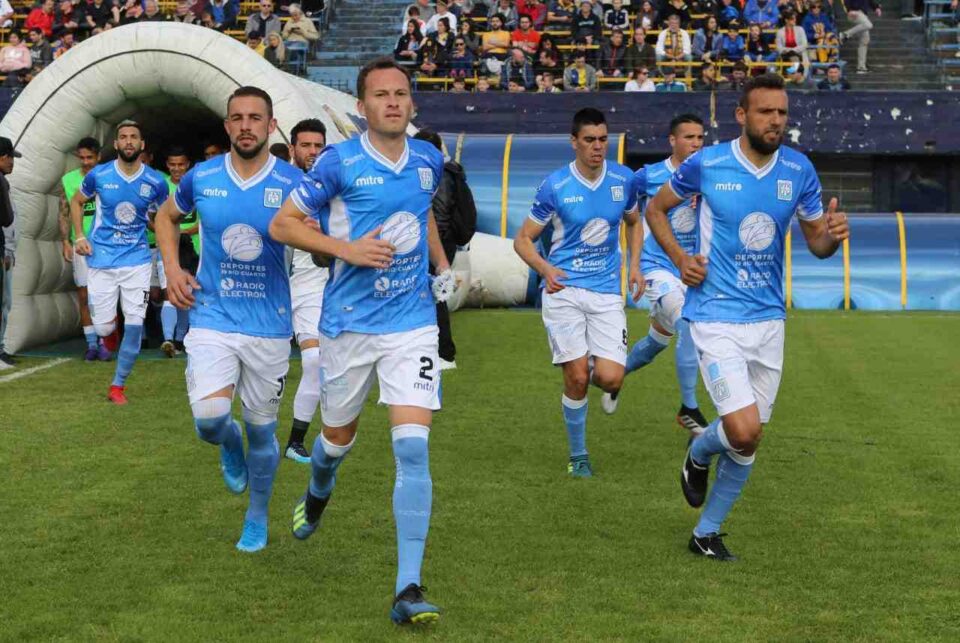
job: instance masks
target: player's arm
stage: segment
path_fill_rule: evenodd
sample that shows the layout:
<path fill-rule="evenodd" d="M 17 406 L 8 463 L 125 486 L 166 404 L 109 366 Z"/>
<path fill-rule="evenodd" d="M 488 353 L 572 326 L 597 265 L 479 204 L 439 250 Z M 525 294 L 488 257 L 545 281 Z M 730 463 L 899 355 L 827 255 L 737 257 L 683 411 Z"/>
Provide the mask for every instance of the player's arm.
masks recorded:
<path fill-rule="evenodd" d="M 62 255 L 65 261 L 72 262 L 73 258 L 73 248 L 70 242 L 70 236 L 71 220 L 70 205 L 66 199 L 65 194 L 61 193 L 59 197 L 59 216 L 58 220 L 62 243 Z"/>
<path fill-rule="evenodd" d="M 179 246 L 180 232 L 179 223 L 183 216 L 178 206 L 174 195 L 170 195 L 156 212 L 153 218 L 157 246 L 160 251 L 167 280 L 167 297 L 171 304 L 180 309 L 189 309 L 196 302 L 192 291 L 199 290 L 200 286 L 196 279 L 181 267 L 179 260 Z"/>
<path fill-rule="evenodd" d="M 628 289 L 635 303 L 639 301 L 645 289 L 645 282 L 640 267 L 640 260 L 643 242 L 643 227 L 639 211 L 636 207 L 624 215 L 624 221 L 626 228 L 629 255 L 628 272 Z"/>
<path fill-rule="evenodd" d="M 542 233 L 545 226 L 532 218 L 528 217 L 514 239 L 514 247 L 515 251 L 525 263 L 538 273 L 545 281 L 547 292 L 551 294 L 558 292 L 566 287 L 560 282 L 567 277 L 565 272 L 557 268 L 544 259 L 536 249 L 535 243 Z"/>
<path fill-rule="evenodd" d="M 701 255 L 692 256 L 687 254 L 679 244 L 674 234 L 669 221 L 668 212 L 685 201 L 675 193 L 668 182 L 662 186 L 654 197 L 649 200 L 645 213 L 647 224 L 657 241 L 680 271 L 682 282 L 689 286 L 697 286 L 706 278 L 706 258 Z"/>
<path fill-rule="evenodd" d="M 846 214 L 837 210 L 839 200 L 835 197 L 830 200 L 826 214 L 811 219 L 799 216 L 800 227 L 812 254 L 821 259 L 827 258 L 833 255 L 844 240 L 849 238 L 849 227 Z"/>
<path fill-rule="evenodd" d="M 75 237 L 74 244 L 74 251 L 79 254 L 89 256 L 92 252 L 92 248 L 89 242 L 83 234 L 83 205 L 92 198 L 86 196 L 81 187 L 74 195 L 70 202 L 70 217 L 74 232 Z"/>

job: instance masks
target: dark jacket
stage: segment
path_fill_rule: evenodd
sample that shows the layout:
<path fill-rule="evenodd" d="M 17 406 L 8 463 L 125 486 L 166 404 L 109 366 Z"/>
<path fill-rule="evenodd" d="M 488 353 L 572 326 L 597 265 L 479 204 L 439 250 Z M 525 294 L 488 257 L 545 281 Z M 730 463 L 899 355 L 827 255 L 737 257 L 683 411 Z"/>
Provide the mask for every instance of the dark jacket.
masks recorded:
<path fill-rule="evenodd" d="M 3 259 L 5 251 L 5 236 L 2 228 L 12 225 L 14 220 L 14 213 L 10 196 L 10 187 L 6 177 L 0 174 L 0 260 Z"/>
<path fill-rule="evenodd" d="M 462 166 L 454 160 L 444 163 L 444 169 L 438 189 L 433 199 L 432 208 L 441 241 L 448 261 L 452 261 L 457 247 L 468 244 L 476 229 L 477 213 L 472 193 L 467 183 L 466 175 Z"/>

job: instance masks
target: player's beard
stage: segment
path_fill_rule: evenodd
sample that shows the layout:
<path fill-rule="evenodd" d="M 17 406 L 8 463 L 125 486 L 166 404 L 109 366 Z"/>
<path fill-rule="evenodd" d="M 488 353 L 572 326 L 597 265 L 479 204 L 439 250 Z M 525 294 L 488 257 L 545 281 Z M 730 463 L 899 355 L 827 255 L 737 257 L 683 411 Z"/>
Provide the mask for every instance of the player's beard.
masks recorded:
<path fill-rule="evenodd" d="M 779 148 L 783 139 L 783 132 L 780 132 L 775 142 L 769 143 L 765 140 L 762 133 L 758 133 L 752 130 L 748 126 L 745 133 L 752 148 L 759 153 L 766 156 L 774 154 Z"/>
<path fill-rule="evenodd" d="M 117 150 L 117 154 L 122 161 L 126 163 L 133 163 L 140 155 L 142 151 L 142 148 L 136 148 L 129 156 L 122 148 Z"/>
<path fill-rule="evenodd" d="M 239 147 L 238 142 L 232 142 L 231 144 L 232 148 L 239 156 L 245 160 L 250 160 L 256 157 L 261 151 L 266 144 L 267 140 L 262 140 L 257 145 L 250 149 L 244 150 Z"/>

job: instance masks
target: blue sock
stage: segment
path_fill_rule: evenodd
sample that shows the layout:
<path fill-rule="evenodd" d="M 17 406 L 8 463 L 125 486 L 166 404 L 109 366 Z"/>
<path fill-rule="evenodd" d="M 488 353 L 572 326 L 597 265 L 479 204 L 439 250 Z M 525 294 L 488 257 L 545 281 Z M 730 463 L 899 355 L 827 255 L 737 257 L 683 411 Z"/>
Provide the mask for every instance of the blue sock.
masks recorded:
<path fill-rule="evenodd" d="M 242 432 L 234 428 L 236 424 L 229 413 L 213 418 L 195 418 L 195 427 L 198 437 L 207 442 L 214 445 L 223 445 L 230 451 L 242 450 L 243 446 Z"/>
<path fill-rule="evenodd" d="M 588 407 L 588 396 L 579 401 L 568 398 L 564 393 L 562 397 L 562 408 L 568 436 L 570 457 L 582 456 L 588 454 L 585 442 L 586 422 Z"/>
<path fill-rule="evenodd" d="M 161 308 L 160 313 L 161 322 L 163 337 L 164 341 L 173 341 L 174 335 L 177 324 L 177 309 L 168 301 L 164 301 Z"/>
<path fill-rule="evenodd" d="M 112 383 L 116 386 L 124 386 L 126 380 L 132 370 L 134 364 L 140 351 L 143 326 L 124 324 L 124 336 L 118 352 L 117 365 L 114 378 Z"/>
<path fill-rule="evenodd" d="M 431 515 L 432 495 L 432 483 L 429 471 L 428 440 L 429 430 L 426 426 L 411 424 L 394 426 L 392 430 L 393 449 L 396 463 L 396 479 L 393 497 L 393 507 L 396 524 L 398 552 L 398 570 L 396 582 L 396 594 L 412 583 L 421 585 L 421 568 Z"/>
<path fill-rule="evenodd" d="M 189 329 L 189 310 L 176 309 L 177 311 L 176 331 L 174 336 L 174 340 L 182 342 Z"/>
<path fill-rule="evenodd" d="M 695 438 L 691 446 L 691 454 L 694 461 L 699 464 L 705 466 L 709 464 L 713 455 L 727 451 L 729 448 L 724 435 L 720 418 L 715 418 L 708 426 L 701 435 Z"/>
<path fill-rule="evenodd" d="M 696 347 L 691 335 L 688 322 L 682 319 L 677 322 L 676 332 L 677 340 L 675 357 L 676 361 L 676 371 L 683 405 L 689 409 L 698 408 L 696 394 L 697 380 L 699 371 Z"/>
<path fill-rule="evenodd" d="M 336 445 L 327 441 L 320 432 L 314 442 L 311 457 L 311 477 L 309 485 L 309 491 L 312 496 L 323 499 L 328 498 L 331 494 L 336 482 L 336 473 L 347 452 L 353 447 L 353 441 L 346 445 Z"/>
<path fill-rule="evenodd" d="M 88 349 L 97 349 L 99 345 L 99 339 L 95 331 L 95 327 L 91 325 L 92 326 L 84 326 L 83 331 L 85 339 Z"/>
<path fill-rule="evenodd" d="M 275 475 L 280 459 L 280 448 L 275 436 L 277 421 L 264 424 L 256 424 L 246 421 L 246 427 L 249 446 L 246 458 L 248 468 L 250 497 L 245 519 L 261 524 L 267 524 L 267 512 Z"/>
<path fill-rule="evenodd" d="M 733 452 L 725 451 L 719 456 L 716 477 L 705 506 L 694 532 L 698 538 L 712 533 L 718 533 L 723 522 L 739 497 L 752 469 L 754 461 L 754 456 L 741 456 Z"/>
<path fill-rule="evenodd" d="M 661 334 L 651 327 L 647 336 L 634 344 L 627 358 L 625 372 L 629 373 L 639 369 L 648 364 L 662 351 L 669 345 L 670 340 L 670 336 Z"/>

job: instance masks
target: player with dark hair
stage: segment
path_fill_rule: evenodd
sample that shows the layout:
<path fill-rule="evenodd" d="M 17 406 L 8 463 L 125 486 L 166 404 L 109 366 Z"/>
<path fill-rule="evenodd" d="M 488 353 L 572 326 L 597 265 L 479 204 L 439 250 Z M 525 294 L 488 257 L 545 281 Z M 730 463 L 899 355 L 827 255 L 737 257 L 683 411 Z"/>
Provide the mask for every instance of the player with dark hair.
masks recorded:
<path fill-rule="evenodd" d="M 606 159 L 609 143 L 606 121 L 601 111 L 585 107 L 574 115 L 570 139 L 576 159 L 547 176 L 538 189 L 531 212 L 513 241 L 516 253 L 543 278 L 542 314 L 555 364 L 561 366 L 564 385 L 561 400 L 569 447 L 568 473 L 575 477 L 591 477 L 593 473 L 586 445 L 587 390 L 590 382 L 614 395 L 622 385 L 628 338 L 620 280 L 621 264 L 620 238 L 621 224 L 625 222 L 630 252 L 628 284 L 635 302 L 641 297 L 644 285 L 639 265 L 643 234 L 637 204 L 636 182 L 632 170 Z M 546 258 L 538 252 L 535 243 L 549 224 L 552 229 Z"/>
<path fill-rule="evenodd" d="M 735 113 L 742 135 L 732 141 L 704 148 L 687 159 L 651 200 L 645 213 L 650 230 L 680 273 L 681 280 L 688 286 L 683 311 L 698 351 L 701 375 L 720 416 L 692 441 L 681 471 L 681 488 L 688 503 L 695 508 L 707 503 L 690 539 L 688 548 L 696 554 L 720 560 L 737 560 L 725 546 L 720 529 L 750 475 L 764 425 L 770 420 L 782 373 L 785 308 L 783 292 L 784 239 L 795 215 L 811 252 L 819 258 L 831 257 L 850 234 L 845 214 L 837 211 L 837 198 L 832 198 L 824 214 L 819 178 L 806 156 L 782 144 L 787 123 L 788 99 L 781 76 L 766 73 L 748 80 Z M 669 212 L 696 196 L 700 233 L 694 253 L 684 249 L 671 228 Z M 710 464 L 713 456 L 720 456 L 710 497 L 706 497 Z"/>
<path fill-rule="evenodd" d="M 189 328 L 189 315 L 187 310 L 178 309 L 170 302 L 166 292 L 167 284 L 162 258 L 158 256 L 157 263 L 158 280 L 161 290 L 161 297 L 163 301 L 160 312 L 160 316 L 163 339 L 160 349 L 167 357 L 173 357 L 183 350 L 183 340 Z M 197 215 L 194 211 L 183 217 L 180 223 L 181 234 L 179 249 L 181 267 L 195 275 L 199 250 L 199 224 Z M 178 185 L 191 166 L 191 161 L 185 149 L 175 145 L 167 151 L 165 161 L 168 173 L 167 183 L 171 196 L 175 193 Z"/>

